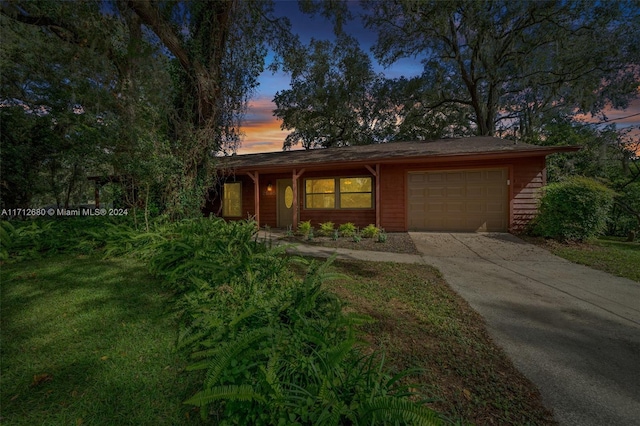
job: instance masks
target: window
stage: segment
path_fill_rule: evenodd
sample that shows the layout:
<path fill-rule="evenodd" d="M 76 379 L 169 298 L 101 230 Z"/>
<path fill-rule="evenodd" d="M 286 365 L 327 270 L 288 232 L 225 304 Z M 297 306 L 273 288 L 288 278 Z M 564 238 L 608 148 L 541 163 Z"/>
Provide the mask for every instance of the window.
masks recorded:
<path fill-rule="evenodd" d="M 241 182 L 235 182 L 233 183 L 225 183 L 223 190 L 223 216 L 228 217 L 238 217 L 242 216 L 242 205 L 241 201 L 242 199 Z"/>
<path fill-rule="evenodd" d="M 373 208 L 372 201 L 372 177 L 355 177 L 353 178 L 340 178 L 340 208 Z"/>
<path fill-rule="evenodd" d="M 312 209 L 331 209 L 335 208 L 335 181 L 332 177 L 331 179 L 307 179 L 305 186 L 305 203 L 307 208 Z"/>
<path fill-rule="evenodd" d="M 364 209 L 373 208 L 373 196 L 372 189 L 373 179 L 370 177 L 352 177 L 348 178 L 337 178 L 305 179 L 305 207 L 308 209 Z"/>

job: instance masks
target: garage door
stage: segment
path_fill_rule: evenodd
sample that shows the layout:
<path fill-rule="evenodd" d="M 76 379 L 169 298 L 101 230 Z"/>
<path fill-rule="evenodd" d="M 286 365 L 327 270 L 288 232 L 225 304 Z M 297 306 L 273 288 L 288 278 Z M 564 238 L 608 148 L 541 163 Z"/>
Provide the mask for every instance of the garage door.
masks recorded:
<path fill-rule="evenodd" d="M 409 172 L 408 177 L 408 230 L 441 231 L 494 231 L 505 232 L 508 226 L 508 190 L 506 169 L 475 169 L 471 170 L 420 172 Z"/>

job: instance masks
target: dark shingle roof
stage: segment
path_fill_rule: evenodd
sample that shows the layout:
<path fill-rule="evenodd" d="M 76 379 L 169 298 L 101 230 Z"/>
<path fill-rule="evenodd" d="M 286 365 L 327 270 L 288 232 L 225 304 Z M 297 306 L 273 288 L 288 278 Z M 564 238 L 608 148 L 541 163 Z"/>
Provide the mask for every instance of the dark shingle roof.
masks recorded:
<path fill-rule="evenodd" d="M 483 154 L 516 154 L 547 155 L 551 152 L 574 151 L 580 147 L 546 147 L 528 144 L 492 137 L 471 137 L 465 138 L 442 139 L 431 141 L 420 141 L 400 142 L 309 150 L 288 151 L 239 155 L 219 158 L 222 166 L 228 168 L 269 168 L 315 166 L 326 164 L 344 164 L 358 162 L 392 162 L 404 159 L 413 159 L 423 157 L 465 156 Z"/>

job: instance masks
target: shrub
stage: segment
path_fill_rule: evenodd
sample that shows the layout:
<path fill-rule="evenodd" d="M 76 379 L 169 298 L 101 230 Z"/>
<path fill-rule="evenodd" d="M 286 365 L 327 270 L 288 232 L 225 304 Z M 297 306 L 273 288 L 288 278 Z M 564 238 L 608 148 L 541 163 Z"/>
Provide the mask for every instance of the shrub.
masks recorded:
<path fill-rule="evenodd" d="M 370 224 L 364 228 L 361 232 L 362 237 L 367 238 L 374 238 L 380 233 L 380 229 L 375 226 L 376 225 Z"/>
<path fill-rule="evenodd" d="M 532 225 L 533 234 L 562 241 L 582 241 L 594 237 L 603 231 L 606 227 L 608 214 L 613 202 L 614 192 L 605 186 L 592 179 L 581 177 L 572 177 L 562 182 L 551 184 L 546 187 L 540 202 L 538 215 Z"/>
<path fill-rule="evenodd" d="M 341 236 L 346 237 L 352 237 L 356 232 L 356 227 L 354 223 L 349 222 L 343 224 L 339 226 L 338 230 Z"/>
<path fill-rule="evenodd" d="M 380 230 L 380 232 L 377 237 L 377 242 L 381 243 L 385 243 L 387 240 L 387 236 L 386 232 L 383 231 L 385 230 Z"/>
<path fill-rule="evenodd" d="M 320 224 L 320 228 L 318 234 L 321 236 L 327 236 L 327 237 L 332 235 L 334 230 L 334 223 L 329 221 Z"/>
<path fill-rule="evenodd" d="M 311 225 L 311 221 L 307 221 L 303 221 L 298 224 L 296 234 L 302 236 L 307 236 L 309 233 L 313 228 Z"/>

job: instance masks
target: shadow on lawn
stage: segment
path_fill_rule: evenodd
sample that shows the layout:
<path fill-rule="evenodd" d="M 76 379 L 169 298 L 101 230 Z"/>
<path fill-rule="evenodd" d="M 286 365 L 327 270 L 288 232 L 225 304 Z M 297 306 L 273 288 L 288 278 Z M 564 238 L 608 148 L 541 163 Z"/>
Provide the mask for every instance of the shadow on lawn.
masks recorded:
<path fill-rule="evenodd" d="M 184 362 L 175 351 L 176 325 L 167 311 L 168 297 L 159 289 L 160 284 L 140 263 L 131 259 L 100 260 L 95 258 L 59 257 L 4 266 L 2 272 L 1 352 L 2 384 L 0 392 L 2 407 L 0 422 L 4 424 L 155 424 L 186 424 L 186 410 L 180 402 L 190 396 L 194 388 L 180 371 Z"/>

